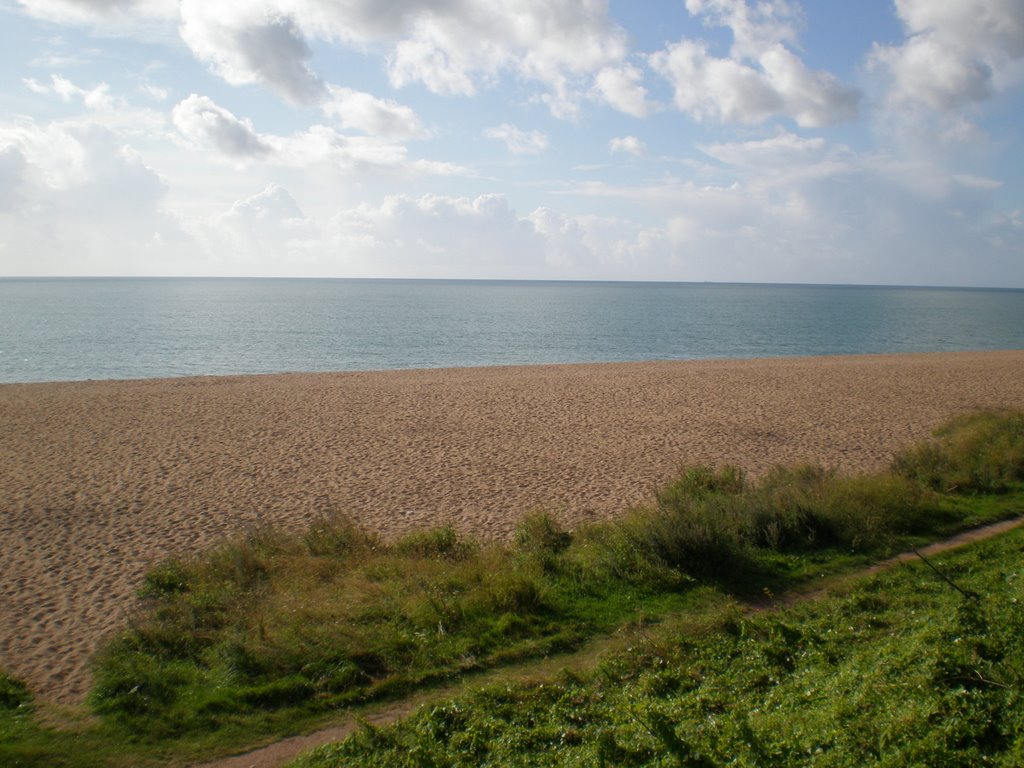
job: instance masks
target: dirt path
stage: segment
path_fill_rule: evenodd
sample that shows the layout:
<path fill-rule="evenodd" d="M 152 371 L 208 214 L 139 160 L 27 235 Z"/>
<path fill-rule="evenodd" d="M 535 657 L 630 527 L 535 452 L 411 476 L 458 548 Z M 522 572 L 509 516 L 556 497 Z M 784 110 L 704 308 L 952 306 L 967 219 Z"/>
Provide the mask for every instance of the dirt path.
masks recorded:
<path fill-rule="evenodd" d="M 470 685 L 481 686 L 501 681 L 551 678 L 565 668 L 580 672 L 594 666 L 600 658 L 621 644 L 624 638 L 612 636 L 595 639 L 577 651 L 480 673 L 447 686 L 418 693 L 397 701 L 359 708 L 358 713 L 349 713 L 335 725 L 307 734 L 288 738 L 249 752 L 198 765 L 192 768 L 277 768 L 296 758 L 302 752 L 345 738 L 358 728 L 357 718 L 377 727 L 391 724 L 411 714 L 423 705 L 443 701 L 464 690 Z M 1024 524 L 1024 516 L 964 531 L 948 539 L 930 544 L 915 551 L 904 552 L 852 574 L 844 574 L 836 578 L 844 580 L 871 575 L 905 562 L 920 559 L 918 553 L 928 557 L 1002 534 Z M 778 597 L 772 604 L 754 607 L 758 609 L 786 606 L 824 596 L 835 583 L 835 579 L 830 579 L 829 584 L 804 592 L 797 590 Z"/>

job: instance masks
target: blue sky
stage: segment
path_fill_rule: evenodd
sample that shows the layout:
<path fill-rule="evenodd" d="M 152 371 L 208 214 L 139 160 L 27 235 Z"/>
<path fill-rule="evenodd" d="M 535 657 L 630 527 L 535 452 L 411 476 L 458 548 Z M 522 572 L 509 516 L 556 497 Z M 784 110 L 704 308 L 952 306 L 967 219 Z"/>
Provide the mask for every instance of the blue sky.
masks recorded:
<path fill-rule="evenodd" d="M 582 279 L 904 284 L 1024 287 L 1024 5 L 1018 0 L 861 0 L 856 3 L 784 0 L 433 0 L 0 0 L 0 275 L 210 275 Z"/>

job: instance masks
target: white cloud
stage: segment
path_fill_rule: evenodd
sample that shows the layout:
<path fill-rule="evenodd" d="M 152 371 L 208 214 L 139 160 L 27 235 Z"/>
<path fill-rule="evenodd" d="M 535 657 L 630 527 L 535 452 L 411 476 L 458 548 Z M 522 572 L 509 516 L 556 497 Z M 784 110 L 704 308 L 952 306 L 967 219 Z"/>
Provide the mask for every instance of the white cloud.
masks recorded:
<path fill-rule="evenodd" d="M 107 110 L 115 106 L 107 83 L 101 83 L 90 89 L 84 89 L 58 74 L 51 74 L 51 85 L 45 85 L 31 78 L 24 79 L 23 84 L 34 92 L 41 95 L 54 94 L 60 97 L 62 101 L 69 102 L 75 99 L 80 99 L 87 108 L 94 110 Z"/>
<path fill-rule="evenodd" d="M 619 152 L 630 154 L 637 157 L 643 156 L 646 152 L 646 148 L 643 142 L 635 136 L 616 137 L 610 140 L 609 145 L 609 150 L 614 153 Z"/>
<path fill-rule="evenodd" d="M 617 67 L 605 67 L 595 77 L 595 89 L 605 103 L 622 112 L 638 118 L 646 117 L 650 111 L 650 106 L 647 100 L 647 90 L 642 86 L 643 74 L 640 69 L 630 64 Z"/>
<path fill-rule="evenodd" d="M 156 257 L 164 266 L 188 250 L 187 241 L 176 221 L 163 210 L 167 188 L 165 182 L 119 134 L 98 124 L 40 124 L 31 121 L 0 123 L 0 177 L 14 185 L 0 199 L 0 227 L 8 247 L 0 253 L 0 274 L 16 275 L 61 274 L 123 274 L 146 273 L 148 257 Z"/>
<path fill-rule="evenodd" d="M 520 215 L 500 193 L 468 197 L 433 195 L 392 195 L 375 204 L 365 203 L 341 210 L 324 222 L 306 216 L 283 187 L 273 184 L 257 195 L 238 201 L 228 210 L 197 223 L 196 236 L 208 254 L 222 254 L 209 266 L 223 274 L 329 274 L 346 276 L 443 277 L 579 277 L 598 274 L 610 277 L 632 275 L 656 276 L 665 265 L 667 240 L 662 232 L 642 229 L 625 221 L 591 216 L 572 216 L 544 207 Z"/>
<path fill-rule="evenodd" d="M 489 194 L 472 198 L 431 195 L 387 197 L 380 205 L 364 205 L 339 213 L 328 226 L 339 260 L 335 266 L 350 274 L 375 276 L 550 278 L 596 277 L 637 279 L 663 277 L 671 273 L 673 250 L 663 231 L 612 218 L 583 215 L 574 216 L 543 206 L 524 214 L 513 209 L 503 195 Z"/>
<path fill-rule="evenodd" d="M 735 59 L 750 58 L 756 59 L 766 51 L 781 43 L 792 45 L 797 42 L 797 27 L 801 25 L 800 10 L 795 4 L 786 0 L 759 0 L 752 6 L 745 0 L 686 0 L 686 7 L 691 16 L 704 16 L 704 23 L 708 26 L 726 27 L 730 29 L 734 39 L 731 54 Z"/>
<path fill-rule="evenodd" d="M 1021 219 L 999 211 L 994 193 L 1000 186 L 995 179 L 950 172 L 933 163 L 868 152 L 859 155 L 847 148 L 781 131 L 770 138 L 704 145 L 700 149 L 723 164 L 701 168 L 695 180 L 667 179 L 656 184 L 632 187 L 596 182 L 582 184 L 564 193 L 616 200 L 616 209 L 626 212 L 632 208 L 662 223 L 638 231 L 631 258 L 649 254 L 638 246 L 640 238 L 660 248 L 655 271 L 688 280 L 718 280 L 970 285 L 1018 285 L 1024 277 L 1024 232 L 1013 224 Z"/>
<path fill-rule="evenodd" d="M 612 105 L 633 114 L 643 109 L 643 89 L 630 66 L 615 69 L 627 54 L 626 33 L 609 19 L 605 0 L 446 0 L 439 3 L 358 1 L 339 3 L 328 0 L 265 0 L 210 2 L 206 0 L 181 0 L 179 7 L 173 0 L 97 0 L 88 3 L 71 0 L 22 0 L 22 6 L 31 15 L 65 23 L 87 23 L 98 31 L 179 18 L 181 37 L 196 56 L 230 84 L 262 84 L 295 104 L 314 105 L 328 98 L 326 85 L 313 68 L 310 40 L 322 40 L 385 53 L 390 81 L 395 88 L 419 83 L 437 94 L 470 96 L 509 73 L 521 82 L 539 85 L 537 97 L 557 117 L 575 117 L 583 96 L 594 87 L 595 73 L 607 68 L 598 89 Z"/>
<path fill-rule="evenodd" d="M 260 192 L 233 204 L 228 210 L 193 223 L 191 227 L 194 236 L 215 263 L 214 268 L 223 274 L 302 275 L 309 264 L 316 264 L 318 256 L 326 250 L 320 241 L 322 234 L 311 218 L 306 216 L 290 193 L 282 186 L 272 183 Z"/>
<path fill-rule="evenodd" d="M 262 2 L 207 2 L 203 0 L 181 0 L 181 36 L 198 58 L 209 63 L 219 76 L 234 85 L 262 83 L 294 104 L 316 104 L 326 96 L 326 87 L 307 65 L 312 54 L 299 23 L 281 4 Z"/>
<path fill-rule="evenodd" d="M 338 266 L 350 273 L 371 276 L 466 277 L 496 276 L 510 277 L 543 272 L 543 244 L 528 221 L 521 219 L 502 195 L 482 195 L 475 198 L 426 195 L 417 197 L 398 195 L 386 197 L 380 205 L 363 205 L 338 213 L 329 225 L 340 261 Z"/>
<path fill-rule="evenodd" d="M 114 31 L 125 29 L 135 19 L 173 19 L 177 17 L 178 0 L 17 0 L 18 4 L 30 15 L 58 23 L 89 24 L 105 25 Z"/>
<path fill-rule="evenodd" d="M 648 279 L 671 274 L 675 251 L 660 227 L 643 228 L 634 223 L 615 218 L 586 215 L 569 215 L 543 206 L 533 211 L 525 217 L 541 240 L 547 266 L 554 274 L 563 277 L 590 275 L 606 278 Z"/>
<path fill-rule="evenodd" d="M 24 182 L 24 177 L 27 167 L 27 163 L 23 154 L 16 146 L 10 145 L 0 151 L 0 212 L 11 210 L 20 202 L 21 198 L 20 188 Z"/>
<path fill-rule="evenodd" d="M 805 138 L 783 131 L 768 139 L 739 142 L 718 143 L 698 146 L 702 152 L 726 164 L 741 167 L 787 167 L 791 168 L 814 161 L 823 157 L 827 148 L 826 141 L 821 138 Z"/>
<path fill-rule="evenodd" d="M 325 114 L 338 120 L 342 128 L 358 130 L 373 136 L 382 136 L 394 138 L 424 138 L 428 135 L 412 109 L 390 100 L 383 100 L 375 97 L 370 94 L 336 86 L 328 86 L 330 97 L 321 107 Z"/>
<path fill-rule="evenodd" d="M 535 81 L 547 87 L 543 99 L 556 116 L 572 116 L 579 94 L 570 81 L 618 61 L 625 55 L 625 34 L 609 21 L 605 3 L 596 1 L 556 0 L 542 4 L 531 0 L 480 0 L 472 3 L 455 2 L 428 9 L 422 6 L 407 18 L 401 39 L 396 44 L 389 69 L 393 84 L 399 87 L 418 81 L 437 93 L 472 95 L 481 83 L 492 82 L 502 71 L 509 71 L 526 81 Z"/>
<path fill-rule="evenodd" d="M 538 131 L 524 131 L 508 123 L 503 124 L 486 129 L 484 135 L 489 138 L 505 142 L 508 151 L 514 154 L 538 154 L 544 151 L 548 145 L 548 139 L 546 135 Z"/>
<path fill-rule="evenodd" d="M 162 102 L 167 100 L 170 95 L 169 91 L 165 88 L 149 83 L 143 83 L 138 86 L 138 90 L 147 97 L 153 100 Z"/>
<path fill-rule="evenodd" d="M 242 166 L 257 162 L 264 162 L 270 165 L 298 168 L 329 166 L 344 172 L 355 168 L 375 168 L 379 170 L 416 174 L 457 175 L 468 173 L 467 168 L 454 164 L 420 159 L 410 160 L 405 146 L 374 136 L 347 136 L 328 126 L 316 125 L 288 136 L 258 133 L 249 120 L 239 118 L 207 97 L 193 94 L 173 108 L 172 119 L 180 134 L 196 145 L 216 149 L 224 160 Z"/>
<path fill-rule="evenodd" d="M 986 177 L 981 177 L 969 174 L 955 174 L 951 177 L 953 181 L 966 187 L 982 190 L 993 190 L 1001 188 L 1004 183 L 998 180 Z"/>
<path fill-rule="evenodd" d="M 572 115 L 585 85 L 584 80 L 603 67 L 616 63 L 625 55 L 625 33 L 608 20 L 606 4 L 597 0 L 557 0 L 541 3 L 531 0 L 451 0 L 441 3 L 359 1 L 339 4 L 325 0 L 263 0 L 211 3 L 200 0 L 183 0 L 181 7 L 182 37 L 195 54 L 231 84 L 263 83 L 293 102 L 310 105 L 326 98 L 324 84 L 311 69 L 309 39 L 336 40 L 365 50 L 369 45 L 387 51 L 388 73 L 393 86 L 400 87 L 418 83 L 438 94 L 468 96 L 493 83 L 505 72 L 546 89 L 541 98 L 556 115 Z"/>
<path fill-rule="evenodd" d="M 869 67 L 886 72 L 890 79 L 887 97 L 890 107 L 899 109 L 923 106 L 936 111 L 950 110 L 986 99 L 1021 76 L 1021 62 L 1024 58 L 1024 6 L 1017 0 L 897 0 L 896 7 L 908 38 L 899 46 L 876 45 L 868 57 Z"/>
<path fill-rule="evenodd" d="M 270 146 L 256 132 L 249 120 L 240 120 L 229 111 L 217 105 L 208 97 L 192 94 L 173 108 L 172 122 L 185 137 L 198 144 L 214 147 L 229 158 L 250 158 L 268 155 L 271 151 Z"/>
<path fill-rule="evenodd" d="M 57 125 L 41 126 L 30 120 L 22 120 L 12 123 L 0 124 L 0 147 L 9 150 L 16 150 L 23 159 L 26 167 L 25 175 L 35 186 L 57 191 L 71 188 L 81 184 L 87 179 L 87 153 L 80 140 L 70 132 Z"/>
<path fill-rule="evenodd" d="M 816 127 L 843 122 L 856 117 L 860 95 L 855 89 L 842 85 L 831 73 L 810 70 L 785 44 L 795 38 L 792 23 L 793 10 L 789 4 L 780 0 L 758 3 L 752 8 L 743 0 L 688 0 L 687 7 L 692 14 L 706 14 L 706 23 L 730 27 L 735 41 L 729 57 L 714 57 L 706 43 L 683 39 L 648 57 L 650 65 L 673 85 L 675 105 L 698 121 L 757 124 L 778 116 L 790 118 L 803 127 Z"/>
<path fill-rule="evenodd" d="M 423 39 L 409 39 L 399 41 L 396 45 L 389 64 L 389 73 L 391 84 L 397 89 L 419 81 L 434 93 L 450 96 L 454 95 L 473 96 L 476 92 L 476 86 L 468 71 L 469 67 L 456 61 L 456 56 L 452 54 L 436 43 Z"/>

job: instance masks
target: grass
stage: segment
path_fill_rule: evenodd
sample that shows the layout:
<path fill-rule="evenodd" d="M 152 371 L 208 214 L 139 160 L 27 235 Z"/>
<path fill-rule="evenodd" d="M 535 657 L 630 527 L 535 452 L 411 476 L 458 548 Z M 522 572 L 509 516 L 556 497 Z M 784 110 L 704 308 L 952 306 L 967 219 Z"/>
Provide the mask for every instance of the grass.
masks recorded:
<path fill-rule="evenodd" d="M 293 763 L 294 768 L 367 768 L 379 766 L 756 766 L 975 765 L 1018 766 L 1024 763 L 1024 531 L 941 557 L 938 567 L 966 591 L 983 597 L 963 597 L 920 563 L 859 582 L 844 595 L 749 617 L 737 610 L 719 612 L 700 625 L 659 627 L 627 652 L 608 659 L 595 673 L 583 677 L 568 672 L 555 682 L 491 686 L 425 709 L 392 727 L 362 729 L 344 742 L 324 747 Z"/>
<path fill-rule="evenodd" d="M 132 765 L 170 763 L 309 727 L 344 706 L 395 695 L 467 672 L 567 649 L 642 617 L 682 612 L 698 616 L 708 589 L 750 601 L 962 528 L 1024 511 L 1024 415 L 977 414 L 951 423 L 933 441 L 898 455 L 890 472 L 848 478 L 816 467 L 780 468 L 754 481 L 737 468 L 691 468 L 659 493 L 652 505 L 628 511 L 618 520 L 567 532 L 549 515 L 526 516 L 509 544 L 480 544 L 445 526 L 386 543 L 343 518 L 323 518 L 299 535 L 264 528 L 194 559 L 166 561 L 146 575 L 141 592 L 146 604 L 127 629 L 97 656 L 90 706 L 98 721 L 69 731 L 42 727 L 24 690 L 8 678 L 0 678 L 0 764 L 59 765 L 45 750 L 72 764 Z M 68 739 L 89 749 L 68 748 Z"/>

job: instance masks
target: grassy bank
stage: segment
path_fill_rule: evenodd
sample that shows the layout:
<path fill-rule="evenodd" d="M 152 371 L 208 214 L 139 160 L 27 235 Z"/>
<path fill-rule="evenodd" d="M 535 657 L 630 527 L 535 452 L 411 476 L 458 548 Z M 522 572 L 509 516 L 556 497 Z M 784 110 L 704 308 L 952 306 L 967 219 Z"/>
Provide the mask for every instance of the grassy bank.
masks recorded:
<path fill-rule="evenodd" d="M 366 727 L 343 743 L 321 748 L 293 764 L 297 768 L 440 766 L 815 766 L 1021 766 L 1024 761 L 1024 531 L 936 559 L 939 569 L 968 595 L 961 594 L 921 563 L 865 580 L 844 595 L 752 617 L 724 611 L 699 626 L 661 626 L 629 652 L 607 660 L 593 676 L 566 675 L 558 682 L 492 686 L 421 711 L 393 727 Z"/>
<path fill-rule="evenodd" d="M 194 559 L 166 562 L 145 576 L 145 610 L 97 657 L 91 706 L 98 719 L 68 732 L 39 727 L 26 694 L 16 693 L 7 706 L 0 686 L 0 757 L 16 765 L 136 765 L 210 753 L 310 725 L 341 706 L 393 695 L 465 672 L 566 649 L 629 622 L 680 612 L 696 617 L 707 610 L 709 593 L 753 600 L 964 527 L 1024 511 L 1024 414 L 982 414 L 952 422 L 936 439 L 899 455 L 888 473 L 846 478 L 819 468 L 779 469 L 753 481 L 736 468 L 686 470 L 648 506 L 626 512 L 619 520 L 568 532 L 543 513 L 526 517 L 511 544 L 479 544 L 443 527 L 386 543 L 342 518 L 322 519 L 298 536 L 264 529 Z"/>

